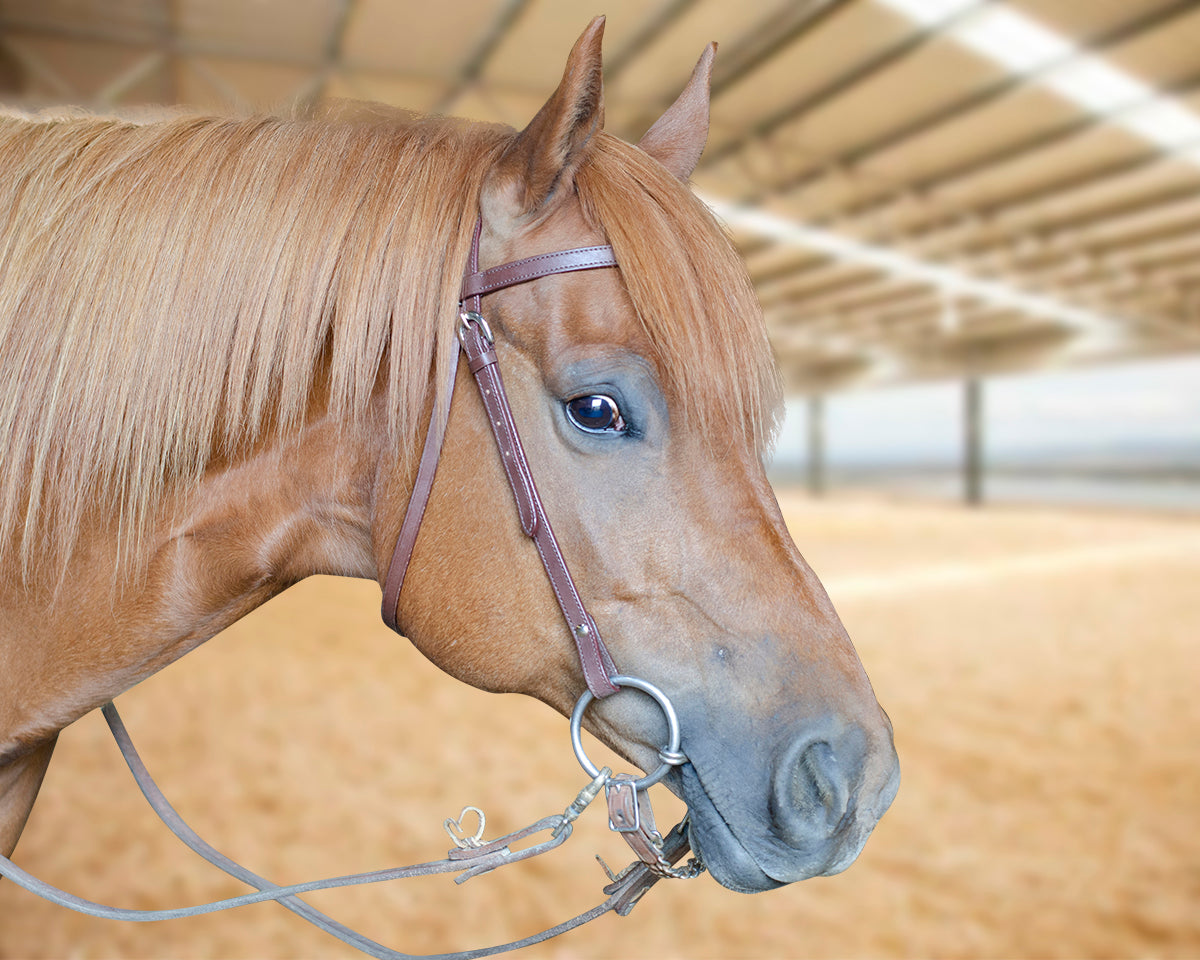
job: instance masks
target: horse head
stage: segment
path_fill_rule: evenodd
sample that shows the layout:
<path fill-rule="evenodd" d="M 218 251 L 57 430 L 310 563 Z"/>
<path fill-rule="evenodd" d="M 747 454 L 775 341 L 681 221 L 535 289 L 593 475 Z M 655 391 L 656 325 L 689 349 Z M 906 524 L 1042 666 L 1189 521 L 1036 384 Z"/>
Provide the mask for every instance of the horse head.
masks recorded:
<path fill-rule="evenodd" d="M 779 386 L 757 303 L 733 246 L 686 183 L 701 154 L 708 131 L 708 83 L 714 47 L 706 50 L 684 92 L 635 147 L 604 133 L 600 45 L 604 21 L 596 20 L 574 46 L 559 87 L 528 126 L 496 150 L 479 196 L 481 268 L 569 247 L 611 243 L 621 267 L 547 277 L 495 293 L 485 303 L 513 409 L 539 490 L 573 574 L 621 672 L 645 677 L 666 692 L 678 711 L 687 761 L 666 782 L 690 807 L 690 840 L 716 878 L 732 889 L 754 891 L 842 870 L 854 859 L 899 786 L 892 730 L 826 593 L 793 544 L 764 472 L 764 455 L 779 404 Z M 398 606 L 403 632 L 441 669 L 480 688 L 529 694 L 568 714 L 585 686 L 580 664 L 533 546 L 525 542 L 479 396 L 464 387 L 451 407 L 439 471 Z M 649 771 L 664 740 L 664 719 L 649 698 L 626 692 L 595 703 L 585 720 L 593 733 L 621 754 Z M 374 536 L 377 567 L 384 571 L 412 479 L 399 477 L 386 485 Z"/>

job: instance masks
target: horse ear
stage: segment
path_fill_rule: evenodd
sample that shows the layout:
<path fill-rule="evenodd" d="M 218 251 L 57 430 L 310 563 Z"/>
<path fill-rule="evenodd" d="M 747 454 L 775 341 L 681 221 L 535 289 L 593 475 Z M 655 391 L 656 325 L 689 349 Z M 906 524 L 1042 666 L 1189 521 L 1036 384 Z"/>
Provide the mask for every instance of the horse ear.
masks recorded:
<path fill-rule="evenodd" d="M 497 192 L 508 200 L 509 211 L 515 202 L 517 216 L 540 212 L 554 197 L 565 194 L 572 185 L 574 171 L 581 165 L 592 137 L 604 123 L 601 45 L 606 18 L 594 18 L 576 42 L 568 58 L 562 79 L 556 91 L 504 153 L 490 174 L 485 195 L 495 199 Z"/>
<path fill-rule="evenodd" d="M 717 46 L 715 42 L 707 46 L 699 59 L 687 85 L 678 98 L 651 127 L 637 145 L 657 160 L 680 179 L 688 180 L 698 163 L 708 137 L 711 70 Z"/>

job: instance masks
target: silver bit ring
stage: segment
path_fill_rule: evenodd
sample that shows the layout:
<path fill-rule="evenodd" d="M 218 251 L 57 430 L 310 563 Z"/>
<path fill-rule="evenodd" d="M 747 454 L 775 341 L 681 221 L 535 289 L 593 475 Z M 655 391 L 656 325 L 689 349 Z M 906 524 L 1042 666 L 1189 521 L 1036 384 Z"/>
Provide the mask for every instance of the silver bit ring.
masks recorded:
<path fill-rule="evenodd" d="M 681 733 L 677 714 L 671 702 L 664 692 L 652 683 L 633 676 L 618 675 L 609 678 L 616 687 L 631 687 L 642 691 L 654 699 L 662 710 L 668 724 L 668 742 L 658 753 L 659 759 L 663 761 L 652 773 L 633 781 L 635 789 L 644 790 L 658 782 L 670 771 L 671 767 L 687 762 L 687 758 L 680 748 Z M 584 713 L 594 697 L 590 691 L 585 691 L 579 698 L 570 719 L 570 733 L 572 746 L 578 761 L 588 775 L 597 779 L 602 771 L 586 756 L 581 739 L 581 726 Z"/>

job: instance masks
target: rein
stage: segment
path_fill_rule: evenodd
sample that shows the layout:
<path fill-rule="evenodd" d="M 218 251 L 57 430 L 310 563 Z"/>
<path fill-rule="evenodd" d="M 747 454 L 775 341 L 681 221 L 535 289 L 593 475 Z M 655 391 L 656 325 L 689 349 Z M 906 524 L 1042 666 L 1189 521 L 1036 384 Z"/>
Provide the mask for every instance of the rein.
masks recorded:
<path fill-rule="evenodd" d="M 613 910 L 624 917 L 660 878 L 695 878 L 704 868 L 695 857 L 683 868 L 673 866 L 689 851 L 685 818 L 664 836 L 657 829 L 645 791 L 675 766 L 686 762 L 677 715 L 668 697 L 651 682 L 618 673 L 595 623 L 582 602 L 542 504 L 509 405 L 494 348 L 494 336 L 482 312 L 482 297 L 492 292 L 554 274 L 618 266 L 610 245 L 571 249 L 518 260 L 482 271 L 477 268 L 482 221 L 477 220 L 460 295 L 460 321 L 444 411 L 435 400 L 417 474 L 383 589 L 382 619 L 401 634 L 398 616 L 400 594 L 432 488 L 444 439 L 460 353 L 474 375 L 517 507 L 522 529 L 534 542 L 579 655 L 587 687 L 572 713 L 569 732 L 576 757 L 591 779 L 561 813 L 542 818 L 526 828 L 491 841 L 484 840 L 485 817 L 477 807 L 465 807 L 457 820 L 448 818 L 443 825 L 455 844 L 444 859 L 410 866 L 284 886 L 277 885 L 223 855 L 194 832 L 162 794 L 140 758 L 113 702 L 101 709 L 138 786 L 158 816 L 194 852 L 257 892 L 210 903 L 164 910 L 137 910 L 109 907 L 72 895 L 34 877 L 1 855 L 0 875 L 56 904 L 96 917 L 143 922 L 199 915 L 272 899 L 329 934 L 379 960 L 409 960 L 415 956 L 395 951 L 347 927 L 298 898 L 317 890 L 456 872 L 456 883 L 555 849 L 571 835 L 574 821 L 602 791 L 606 794 L 611 829 L 622 834 L 638 858 L 617 875 L 605 868 L 611 882 L 602 889 L 607 898 L 591 910 L 535 935 L 506 944 L 449 954 L 425 955 L 430 960 L 466 960 L 521 948 L 555 937 Z M 652 697 L 663 711 L 669 729 L 668 743 L 659 751 L 660 767 L 641 778 L 597 768 L 584 753 L 580 734 L 583 716 L 591 700 L 613 695 L 623 688 L 635 688 Z M 478 816 L 478 828 L 467 836 L 462 823 L 470 812 Z"/>

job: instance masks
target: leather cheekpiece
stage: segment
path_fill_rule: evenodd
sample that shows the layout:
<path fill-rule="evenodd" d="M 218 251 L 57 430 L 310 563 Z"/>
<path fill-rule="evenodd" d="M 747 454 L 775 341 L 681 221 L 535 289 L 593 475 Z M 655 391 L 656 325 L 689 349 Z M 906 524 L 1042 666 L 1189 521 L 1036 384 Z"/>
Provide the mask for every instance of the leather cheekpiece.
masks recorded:
<path fill-rule="evenodd" d="M 478 248 L 482 225 L 477 219 L 461 294 L 462 323 L 456 354 L 464 353 L 479 390 L 514 498 L 523 532 L 534 542 L 579 655 L 587 687 L 597 699 L 608 696 L 619 690 L 609 679 L 618 673 L 597 627 L 584 606 L 542 505 L 504 388 L 503 380 L 491 338 L 471 315 L 480 313 L 482 295 L 552 274 L 618 266 L 611 246 L 594 246 L 539 255 L 478 271 Z M 400 632 L 398 608 L 400 594 L 432 487 L 448 418 L 448 409 L 439 412 L 436 401 L 410 500 L 384 584 L 382 617 L 393 630 Z"/>

